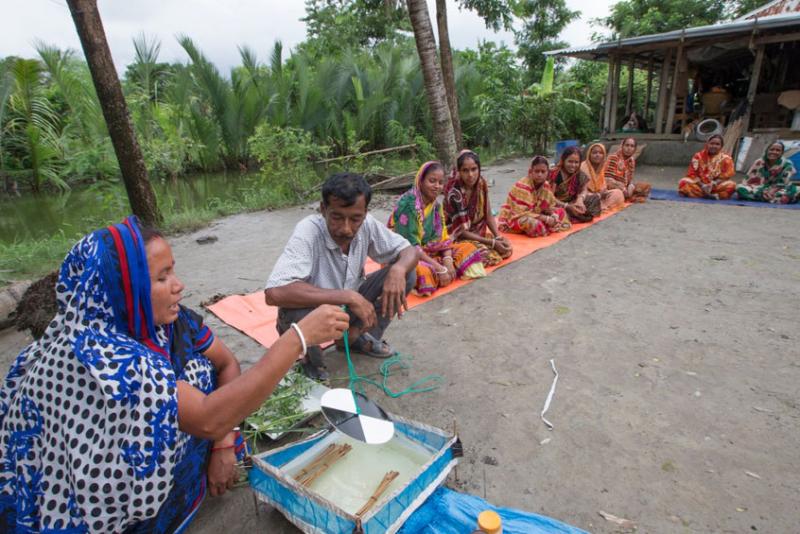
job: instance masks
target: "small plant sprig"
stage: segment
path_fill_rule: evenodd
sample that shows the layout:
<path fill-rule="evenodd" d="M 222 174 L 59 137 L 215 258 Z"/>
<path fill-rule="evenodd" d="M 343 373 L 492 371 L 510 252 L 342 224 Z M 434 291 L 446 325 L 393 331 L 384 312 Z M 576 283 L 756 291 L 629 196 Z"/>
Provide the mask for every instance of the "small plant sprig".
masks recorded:
<path fill-rule="evenodd" d="M 302 401 L 309 393 L 314 383 L 299 372 L 290 371 L 278 385 L 272 395 L 264 401 L 260 408 L 246 418 L 243 433 L 254 448 L 258 440 L 264 439 L 267 435 L 281 432 L 298 431 L 294 426 L 307 417 L 308 413 L 303 410 Z"/>

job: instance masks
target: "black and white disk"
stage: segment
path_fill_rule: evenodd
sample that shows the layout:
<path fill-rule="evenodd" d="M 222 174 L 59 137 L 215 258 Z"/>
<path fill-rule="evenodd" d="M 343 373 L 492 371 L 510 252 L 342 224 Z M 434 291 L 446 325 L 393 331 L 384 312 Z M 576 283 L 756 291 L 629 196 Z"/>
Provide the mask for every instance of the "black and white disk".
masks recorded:
<path fill-rule="evenodd" d="M 331 425 L 343 433 L 353 438 L 368 444 L 381 444 L 390 441 L 394 434 L 394 425 L 385 411 L 372 401 L 363 395 L 344 388 L 338 388 L 327 391 L 322 397 L 320 402 L 322 412 Z"/>

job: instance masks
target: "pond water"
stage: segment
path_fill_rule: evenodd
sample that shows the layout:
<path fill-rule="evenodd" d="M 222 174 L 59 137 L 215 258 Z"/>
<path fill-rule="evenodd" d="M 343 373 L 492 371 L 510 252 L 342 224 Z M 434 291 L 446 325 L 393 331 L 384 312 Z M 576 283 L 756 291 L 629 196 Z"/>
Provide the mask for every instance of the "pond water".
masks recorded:
<path fill-rule="evenodd" d="M 121 220 L 130 210 L 124 185 L 120 182 L 95 184 L 61 194 L 26 195 L 19 198 L 0 198 L 0 242 L 6 243 L 46 237 L 60 231 L 70 234 L 75 234 Z M 153 181 L 153 186 L 163 212 L 177 213 L 211 205 L 215 202 L 240 199 L 247 190 L 258 185 L 259 177 L 257 173 L 244 174 L 234 173 L 213 173 L 195 175 L 167 181 Z"/>

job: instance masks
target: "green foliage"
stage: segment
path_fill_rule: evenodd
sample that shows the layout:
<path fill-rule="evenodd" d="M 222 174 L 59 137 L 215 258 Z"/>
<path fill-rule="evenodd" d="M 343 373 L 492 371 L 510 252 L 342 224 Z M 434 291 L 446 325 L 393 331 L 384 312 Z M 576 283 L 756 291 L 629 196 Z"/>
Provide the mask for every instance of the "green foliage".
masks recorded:
<path fill-rule="evenodd" d="M 388 40 L 408 38 L 398 34 L 397 30 L 412 31 L 405 7 L 405 2 L 381 0 L 306 0 L 306 17 L 300 20 L 306 23 L 308 40 L 302 44 L 302 49 L 308 52 L 314 57 L 336 55 L 350 48 L 363 47 L 371 47 Z"/>
<path fill-rule="evenodd" d="M 319 180 L 312 166 L 312 161 L 325 155 L 326 147 L 315 144 L 309 132 L 295 128 L 276 128 L 262 124 L 248 142 L 253 154 L 260 164 L 265 186 L 269 188 L 280 197 L 293 200 L 301 200 Z"/>
<path fill-rule="evenodd" d="M 727 2 L 730 4 L 730 12 L 731 18 L 737 18 L 760 7 L 766 3 L 765 0 L 734 0 L 731 2 Z"/>
<path fill-rule="evenodd" d="M 696 26 L 712 24 L 725 18 L 728 13 L 727 9 L 729 3 L 724 0 L 621 0 L 613 5 L 609 16 L 594 21 L 604 26 L 611 31 L 611 39 L 624 38 L 663 32 Z"/>
<path fill-rule="evenodd" d="M 486 27 L 497 31 L 502 28 L 511 29 L 514 15 L 518 4 L 523 3 L 519 0 L 458 0 L 458 4 L 462 8 L 475 11 L 486 22 Z M 517 11 L 516 16 L 522 16 Z"/>
<path fill-rule="evenodd" d="M 38 192 L 45 183 L 51 183 L 62 189 L 68 188 L 67 184 L 60 178 L 59 169 L 61 159 L 60 120 L 52 102 L 47 98 L 44 72 L 41 64 L 38 60 L 17 59 L 9 65 L 13 88 L 8 101 L 8 117 L 3 129 L 3 151 L 10 168 L 6 172 L 16 177 L 26 179 L 34 191 Z"/>
<path fill-rule="evenodd" d="M 567 82 L 562 80 L 559 84 L 554 84 L 554 61 L 551 56 L 546 62 L 540 82 L 531 86 L 524 94 L 522 98 L 519 127 L 526 139 L 532 141 L 534 152 L 543 154 L 548 152 L 551 141 L 571 133 L 565 118 L 587 116 L 590 111 L 590 107 L 578 100 L 569 97 L 569 93 L 577 88 L 577 84 Z"/>
<path fill-rule="evenodd" d="M 545 65 L 545 59 L 544 52 L 565 47 L 569 44 L 558 39 L 563 29 L 571 22 L 580 16 L 580 12 L 571 10 L 567 6 L 565 0 L 518 0 L 515 9 L 516 15 L 523 21 L 520 29 L 515 30 L 515 41 L 518 47 L 518 53 L 527 68 L 527 79 L 529 83 L 539 78 Z"/>
<path fill-rule="evenodd" d="M 310 416 L 303 408 L 303 401 L 314 386 L 314 382 L 296 371 L 290 371 L 281 381 L 270 396 L 262 404 L 259 408 L 246 418 L 243 433 L 253 446 L 257 448 L 257 442 L 266 439 L 268 434 L 290 432 L 298 424 Z"/>

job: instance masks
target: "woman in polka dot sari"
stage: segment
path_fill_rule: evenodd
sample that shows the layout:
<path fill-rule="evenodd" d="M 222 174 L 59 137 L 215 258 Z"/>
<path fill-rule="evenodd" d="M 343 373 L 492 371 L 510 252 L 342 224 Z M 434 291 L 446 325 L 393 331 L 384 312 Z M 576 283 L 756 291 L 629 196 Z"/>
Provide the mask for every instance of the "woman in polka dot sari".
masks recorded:
<path fill-rule="evenodd" d="M 124 222 L 90 234 L 73 247 L 62 265 L 56 289 L 58 312 L 43 335 L 20 354 L 0 388 L 0 532 L 179 532 L 186 526 L 206 494 L 219 495 L 234 483 L 236 454 L 244 451 L 240 436 L 230 430 L 264 400 L 295 361 L 305 343 L 310 345 L 338 337 L 347 326 L 347 315 L 336 307 L 321 307 L 280 338 L 266 356 L 241 376 L 234 356 L 208 329 L 197 314 L 179 305 L 183 285 L 174 273 L 171 248 L 158 233 L 142 232 L 132 216 Z"/>

